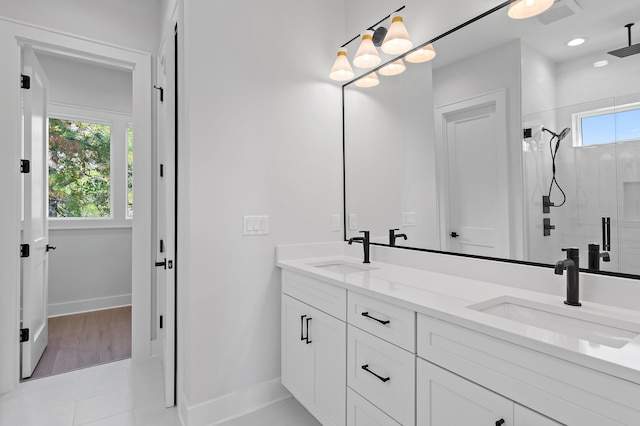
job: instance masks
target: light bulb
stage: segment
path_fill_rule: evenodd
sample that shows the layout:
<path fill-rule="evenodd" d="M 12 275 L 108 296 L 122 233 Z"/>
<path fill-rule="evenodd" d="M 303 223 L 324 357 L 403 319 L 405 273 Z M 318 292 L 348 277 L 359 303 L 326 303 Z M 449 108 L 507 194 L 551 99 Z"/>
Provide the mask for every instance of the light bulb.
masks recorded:
<path fill-rule="evenodd" d="M 356 86 L 366 88 L 377 86 L 379 84 L 379 80 L 375 72 L 373 72 L 357 80 L 355 83 Z"/>
<path fill-rule="evenodd" d="M 373 68 L 381 63 L 381 59 L 374 44 L 373 45 L 372 37 L 373 31 L 366 31 L 362 36 L 360 45 L 353 60 L 353 64 L 357 67 L 362 68 Z"/>
<path fill-rule="evenodd" d="M 405 57 L 406 61 L 412 63 L 418 63 L 427 62 L 435 58 L 436 53 L 431 43 L 418 49 L 411 53 Z"/>
<path fill-rule="evenodd" d="M 412 48 L 413 44 L 406 28 L 403 23 L 403 18 L 399 15 L 394 15 L 392 18 L 392 22 L 381 46 L 382 51 L 388 54 L 400 54 L 404 53 Z"/>
<path fill-rule="evenodd" d="M 383 67 L 378 71 L 380 75 L 387 76 L 392 76 L 397 75 L 402 73 L 407 69 L 401 58 Z"/>
<path fill-rule="evenodd" d="M 354 71 L 349 63 L 346 52 L 346 49 L 340 48 L 338 51 L 336 59 L 330 71 L 329 77 L 333 80 L 338 81 L 346 81 L 352 79 L 355 75 Z"/>
<path fill-rule="evenodd" d="M 508 11 L 508 16 L 514 19 L 523 19 L 535 16 L 542 13 L 548 9 L 554 4 L 554 0 L 515 0 L 510 5 Z"/>

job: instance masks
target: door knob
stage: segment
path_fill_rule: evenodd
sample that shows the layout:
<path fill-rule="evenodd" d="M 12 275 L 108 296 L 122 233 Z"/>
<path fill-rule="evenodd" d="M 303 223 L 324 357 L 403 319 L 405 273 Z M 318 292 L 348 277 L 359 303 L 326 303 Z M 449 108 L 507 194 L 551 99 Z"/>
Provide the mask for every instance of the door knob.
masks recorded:
<path fill-rule="evenodd" d="M 504 424 L 505 422 L 505 420 L 503 419 L 501 419 L 495 422 L 495 424 L 496 426 L 500 426 Z"/>
<path fill-rule="evenodd" d="M 54 246 L 47 244 L 46 247 L 46 252 L 53 251 L 51 250 L 56 250 L 56 248 L 58 247 Z"/>
<path fill-rule="evenodd" d="M 164 260 L 160 262 L 156 261 L 155 264 L 156 267 L 163 267 L 165 270 L 167 267 L 167 262 L 165 258 Z"/>
<path fill-rule="evenodd" d="M 456 238 L 460 235 L 458 233 L 454 231 L 455 232 L 451 232 L 450 235 L 452 238 Z"/>

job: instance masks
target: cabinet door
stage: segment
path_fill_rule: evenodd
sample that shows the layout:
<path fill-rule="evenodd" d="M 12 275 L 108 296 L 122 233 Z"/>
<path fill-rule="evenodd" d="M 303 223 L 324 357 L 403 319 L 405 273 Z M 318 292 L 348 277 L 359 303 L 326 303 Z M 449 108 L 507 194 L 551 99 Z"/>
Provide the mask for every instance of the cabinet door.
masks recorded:
<path fill-rule="evenodd" d="M 311 318 L 309 325 L 309 338 L 311 342 L 308 346 L 313 349 L 315 362 L 314 369 L 315 374 L 314 391 L 314 404 L 323 415 L 317 417 L 323 425 L 344 426 L 346 417 L 346 323 L 316 309 L 312 309 Z"/>
<path fill-rule="evenodd" d="M 314 369 L 314 348 L 311 344 L 307 344 L 304 338 L 306 331 L 306 320 L 311 314 L 311 307 L 288 296 L 282 295 L 282 359 L 282 383 L 293 395 L 300 402 L 306 406 L 313 403 Z"/>
<path fill-rule="evenodd" d="M 482 425 L 491 426 L 500 424 L 507 426 L 513 426 L 513 402 L 480 386 L 419 358 L 417 364 L 417 426 L 471 426 Z"/>
<path fill-rule="evenodd" d="M 515 426 L 562 426 L 563 424 L 555 421 L 535 411 L 529 409 L 518 404 L 515 404 L 514 411 Z"/>
<path fill-rule="evenodd" d="M 381 410 L 372 404 L 350 388 L 347 388 L 347 426 L 402 426 Z"/>

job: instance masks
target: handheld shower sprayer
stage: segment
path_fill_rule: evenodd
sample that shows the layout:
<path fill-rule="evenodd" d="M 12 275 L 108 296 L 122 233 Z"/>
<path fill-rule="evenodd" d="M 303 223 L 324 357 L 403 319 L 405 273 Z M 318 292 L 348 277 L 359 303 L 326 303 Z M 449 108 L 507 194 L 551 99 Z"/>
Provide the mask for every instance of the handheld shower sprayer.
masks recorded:
<path fill-rule="evenodd" d="M 552 162 L 552 177 L 547 198 L 549 201 L 549 205 L 555 207 L 559 207 L 565 204 L 566 200 L 566 195 L 562 189 L 559 185 L 556 179 L 556 164 L 555 162 L 558 150 L 560 146 L 560 142 L 570 133 L 570 128 L 564 128 L 559 134 L 552 131 L 546 128 L 542 127 L 542 131 L 545 132 L 545 131 L 552 135 L 549 144 L 551 154 Z M 558 189 L 561 193 L 563 197 L 563 201 L 558 206 L 550 202 L 551 191 L 554 183 Z M 553 147 L 553 140 L 556 139 L 555 147 Z"/>

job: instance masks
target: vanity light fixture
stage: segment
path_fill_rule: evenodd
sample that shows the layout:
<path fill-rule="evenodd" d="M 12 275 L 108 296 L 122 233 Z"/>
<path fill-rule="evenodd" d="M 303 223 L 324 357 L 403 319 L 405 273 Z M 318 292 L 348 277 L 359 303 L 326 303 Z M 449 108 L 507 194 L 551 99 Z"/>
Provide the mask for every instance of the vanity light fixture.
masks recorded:
<path fill-rule="evenodd" d="M 406 61 L 412 63 L 420 63 L 427 62 L 435 58 L 436 53 L 431 43 L 427 45 L 422 47 L 416 50 L 405 57 Z"/>
<path fill-rule="evenodd" d="M 585 43 L 586 39 L 587 38 L 581 37 L 577 38 L 575 38 L 567 42 L 567 45 L 570 47 L 574 47 L 579 46 Z"/>
<path fill-rule="evenodd" d="M 367 30 L 362 36 L 361 42 L 356 52 L 356 54 L 353 60 L 353 64 L 357 67 L 366 69 L 375 67 L 381 63 L 381 59 L 379 54 L 372 41 L 373 31 Z"/>
<path fill-rule="evenodd" d="M 385 76 L 392 76 L 397 75 L 402 73 L 407 69 L 402 59 L 399 59 L 379 69 L 379 74 Z"/>
<path fill-rule="evenodd" d="M 405 53 L 413 47 L 413 43 L 403 22 L 403 17 L 395 13 L 392 17 L 392 22 L 390 27 L 386 34 L 381 46 L 381 50 L 385 53 L 395 55 Z"/>
<path fill-rule="evenodd" d="M 375 71 L 357 80 L 354 84 L 359 87 L 366 88 L 368 88 L 376 86 L 379 84 L 379 80 Z"/>
<path fill-rule="evenodd" d="M 524 19 L 538 15 L 549 9 L 554 4 L 554 0 L 514 0 L 510 5 L 508 11 L 508 16 L 513 19 Z"/>
<path fill-rule="evenodd" d="M 355 75 L 347 57 L 347 52 L 346 48 L 339 48 L 336 59 L 330 71 L 329 77 L 333 80 L 338 81 L 346 81 L 352 79 Z"/>

